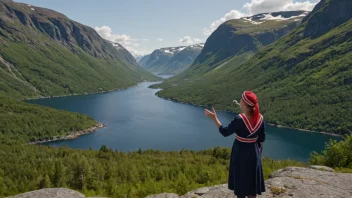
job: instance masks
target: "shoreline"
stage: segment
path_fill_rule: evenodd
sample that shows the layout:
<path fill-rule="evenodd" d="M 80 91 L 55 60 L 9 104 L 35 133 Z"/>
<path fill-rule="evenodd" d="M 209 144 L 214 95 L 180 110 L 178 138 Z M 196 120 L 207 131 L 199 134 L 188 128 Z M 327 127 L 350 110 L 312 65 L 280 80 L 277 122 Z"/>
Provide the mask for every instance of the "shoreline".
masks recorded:
<path fill-rule="evenodd" d="M 79 138 L 81 136 L 90 134 L 95 132 L 98 130 L 106 127 L 106 125 L 101 123 L 98 123 L 98 124 L 94 126 L 87 129 L 82 130 L 73 132 L 68 135 L 64 136 L 56 136 L 52 137 L 49 139 L 40 140 L 40 141 L 31 142 L 28 144 L 35 145 L 36 145 L 44 143 L 59 141 L 66 140 L 71 140 Z"/>
<path fill-rule="evenodd" d="M 344 137 L 344 135 L 336 134 L 326 132 L 312 131 L 314 130 L 305 129 L 295 128 L 287 126 L 275 124 L 265 122 L 271 126 L 273 126 L 279 128 L 283 128 L 292 129 L 304 132 L 315 133 L 317 133 L 330 136 L 337 137 Z M 158 92 L 155 95 L 160 98 L 171 101 L 183 104 L 186 104 L 199 107 L 208 107 L 205 105 L 201 105 L 189 102 L 183 102 L 176 99 L 169 98 L 165 97 L 163 97 L 157 94 Z M 218 109 L 217 111 L 223 112 L 234 113 L 236 113 L 231 111 Z"/>
<path fill-rule="evenodd" d="M 41 97 L 24 99 L 24 101 L 34 100 L 39 99 L 43 99 L 56 98 L 74 96 L 87 95 L 91 95 L 107 93 L 124 90 L 137 86 L 141 83 L 148 82 L 163 82 L 161 81 L 149 81 L 145 80 L 145 81 L 140 82 L 135 85 L 125 88 L 120 88 L 112 90 L 93 93 L 79 94 L 62 95 L 58 96 L 53 96 Z M 344 137 L 344 135 L 336 134 L 326 132 L 312 131 L 314 130 L 295 128 L 287 126 L 269 123 L 267 122 L 270 126 L 273 126 L 279 128 L 283 128 L 292 129 L 305 132 L 316 133 L 336 137 Z M 181 104 L 185 104 L 200 107 L 207 107 L 209 106 L 203 105 L 202 105 L 190 102 L 183 102 L 176 99 L 169 98 L 158 95 L 158 92 L 163 89 L 159 88 L 151 88 L 150 86 L 147 88 L 153 89 L 157 89 L 158 91 L 154 94 L 158 97 L 162 99 L 171 101 L 176 102 Z M 30 144 L 38 144 L 42 143 L 49 142 L 64 140 L 75 139 L 80 136 L 82 135 L 89 134 L 89 133 L 83 133 L 73 138 L 69 138 L 70 135 L 64 137 L 60 137 L 61 139 L 50 140 L 38 141 L 39 143 L 34 142 Z M 236 112 L 225 110 L 220 109 L 216 111 L 232 113 L 236 113 Z M 91 133 L 98 129 L 107 127 L 103 124 L 98 124 L 104 126 L 100 127 L 99 127 L 90 133 Z M 78 133 L 83 131 L 77 131 L 79 132 L 74 132 L 74 134 Z M 92 128 L 86 129 L 89 130 L 95 127 L 90 127 Z M 87 130 L 82 130 L 85 131 Z"/>
<path fill-rule="evenodd" d="M 128 87 L 118 88 L 110 90 L 98 92 L 80 93 L 75 93 L 66 95 L 62 95 L 46 96 L 42 96 L 26 98 L 21 99 L 20 101 L 26 101 L 42 99 L 58 98 L 74 96 L 78 96 L 93 95 L 99 94 L 110 93 L 115 91 L 119 91 L 126 90 L 133 87 L 137 86 L 141 83 L 148 82 L 163 82 L 161 81 L 155 81 L 146 80 L 139 82 L 136 84 Z"/>

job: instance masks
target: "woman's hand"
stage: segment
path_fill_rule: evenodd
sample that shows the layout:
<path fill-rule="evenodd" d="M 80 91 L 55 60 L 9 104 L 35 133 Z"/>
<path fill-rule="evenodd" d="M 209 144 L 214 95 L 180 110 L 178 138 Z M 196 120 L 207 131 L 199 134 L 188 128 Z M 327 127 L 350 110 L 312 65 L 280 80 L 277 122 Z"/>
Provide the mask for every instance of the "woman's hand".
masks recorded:
<path fill-rule="evenodd" d="M 213 106 L 212 108 L 213 112 L 209 111 L 211 110 L 205 109 L 204 114 L 213 120 L 214 120 L 218 117 L 217 116 L 216 112 Z"/>
<path fill-rule="evenodd" d="M 207 109 L 205 109 L 204 114 L 213 120 L 217 127 L 220 128 L 221 124 L 221 123 L 217 117 L 216 111 L 215 110 L 213 106 L 212 108 L 213 112 L 212 112 Z"/>

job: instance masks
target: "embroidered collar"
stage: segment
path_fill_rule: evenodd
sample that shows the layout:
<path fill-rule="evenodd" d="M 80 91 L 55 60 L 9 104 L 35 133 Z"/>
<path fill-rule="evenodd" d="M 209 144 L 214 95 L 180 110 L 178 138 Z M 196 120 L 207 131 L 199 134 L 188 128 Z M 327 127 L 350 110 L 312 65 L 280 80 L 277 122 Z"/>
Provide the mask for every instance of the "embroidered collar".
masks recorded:
<path fill-rule="evenodd" d="M 251 134 L 255 133 L 260 127 L 263 121 L 263 117 L 260 113 L 260 117 L 255 126 L 252 126 L 245 114 L 239 114 L 239 115 L 243 120 L 247 128 Z"/>

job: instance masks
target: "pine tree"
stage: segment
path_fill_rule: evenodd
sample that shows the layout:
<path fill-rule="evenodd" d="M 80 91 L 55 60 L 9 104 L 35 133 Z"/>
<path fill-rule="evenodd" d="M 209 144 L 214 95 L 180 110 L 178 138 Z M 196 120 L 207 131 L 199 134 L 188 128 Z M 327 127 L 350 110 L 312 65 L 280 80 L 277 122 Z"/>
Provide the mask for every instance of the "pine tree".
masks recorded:
<path fill-rule="evenodd" d="M 59 161 L 55 163 L 55 171 L 53 177 L 53 186 L 56 187 L 64 187 L 65 185 L 65 170 L 63 165 L 61 161 Z"/>
<path fill-rule="evenodd" d="M 73 181 L 70 183 L 72 183 L 74 188 L 77 189 L 81 190 L 86 189 L 88 185 L 91 185 L 91 167 L 86 157 L 84 156 L 77 156 L 79 155 L 75 156 L 76 160 L 74 165 L 73 168 Z"/>
<path fill-rule="evenodd" d="M 50 188 L 51 186 L 51 182 L 49 176 L 46 174 L 43 178 L 42 176 L 41 182 L 40 180 L 39 187 L 40 189 L 45 188 Z"/>

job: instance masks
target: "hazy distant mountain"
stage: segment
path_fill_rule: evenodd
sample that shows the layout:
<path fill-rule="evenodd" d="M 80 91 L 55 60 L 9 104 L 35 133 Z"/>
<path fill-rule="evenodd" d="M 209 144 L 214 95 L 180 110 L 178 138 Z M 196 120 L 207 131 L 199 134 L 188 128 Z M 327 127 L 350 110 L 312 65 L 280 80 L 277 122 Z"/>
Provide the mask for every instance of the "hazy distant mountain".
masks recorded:
<path fill-rule="evenodd" d="M 178 53 L 173 56 L 165 65 L 163 69 L 164 71 L 161 73 L 166 74 L 177 74 L 183 71 L 189 67 L 194 61 L 201 52 L 204 46 L 204 44 L 195 44 L 197 45 L 192 45 L 187 47 Z"/>
<path fill-rule="evenodd" d="M 199 54 L 203 48 L 204 44 L 197 44 L 195 45 L 187 46 L 171 47 L 163 48 L 153 51 L 153 53 L 142 58 L 139 62 L 139 64 L 149 71 L 154 73 L 163 74 L 176 74 L 188 68 Z"/>
<path fill-rule="evenodd" d="M 134 57 L 137 63 L 146 55 L 135 55 Z"/>
<path fill-rule="evenodd" d="M 149 58 L 151 54 L 150 54 L 143 56 L 138 62 L 142 67 L 144 67 L 149 59 Z"/>

